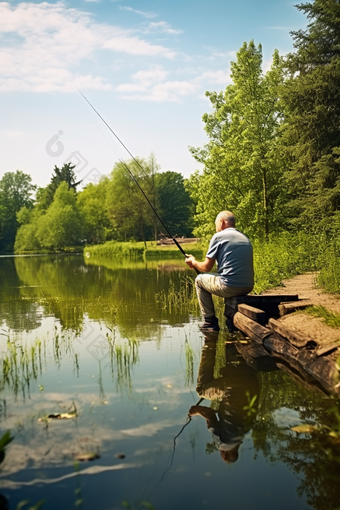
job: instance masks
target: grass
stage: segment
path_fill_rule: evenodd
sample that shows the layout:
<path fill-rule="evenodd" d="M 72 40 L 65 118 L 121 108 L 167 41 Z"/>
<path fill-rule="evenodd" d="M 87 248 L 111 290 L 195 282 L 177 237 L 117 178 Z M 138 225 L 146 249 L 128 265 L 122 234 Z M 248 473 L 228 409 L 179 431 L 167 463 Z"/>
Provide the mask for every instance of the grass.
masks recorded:
<path fill-rule="evenodd" d="M 92 258 L 109 259 L 114 257 L 134 259 L 135 260 L 155 260 L 178 259 L 183 259 L 183 255 L 176 245 L 164 246 L 157 245 L 155 241 L 141 242 L 124 242 L 110 241 L 101 245 L 85 246 L 84 253 L 87 258 Z M 180 244 L 184 252 L 192 254 L 197 257 L 203 257 L 204 251 L 200 242 L 196 243 Z"/>
<path fill-rule="evenodd" d="M 307 307 L 303 312 L 303 313 L 311 315 L 315 317 L 322 318 L 325 323 L 330 327 L 336 329 L 340 328 L 340 315 L 335 313 L 328 310 L 322 306 L 310 306 L 312 307 Z"/>
<path fill-rule="evenodd" d="M 156 303 L 158 303 L 161 308 L 170 312 L 184 312 L 190 310 L 190 312 L 196 315 L 199 315 L 199 308 L 194 283 L 194 279 L 190 277 L 182 277 L 179 285 L 175 285 L 174 281 L 171 281 L 168 290 L 162 290 L 155 295 Z"/>

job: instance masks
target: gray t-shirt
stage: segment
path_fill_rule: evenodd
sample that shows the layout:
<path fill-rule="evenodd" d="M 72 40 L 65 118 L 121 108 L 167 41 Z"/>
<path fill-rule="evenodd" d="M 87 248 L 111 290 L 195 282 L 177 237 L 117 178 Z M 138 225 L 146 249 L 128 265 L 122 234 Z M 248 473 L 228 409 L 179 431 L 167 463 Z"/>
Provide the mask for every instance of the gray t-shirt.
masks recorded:
<path fill-rule="evenodd" d="M 216 260 L 219 274 L 224 284 L 233 287 L 250 287 L 254 285 L 253 256 L 253 252 L 251 242 L 245 235 L 235 228 L 227 228 L 217 233 L 211 239 L 208 251 L 206 257 Z"/>

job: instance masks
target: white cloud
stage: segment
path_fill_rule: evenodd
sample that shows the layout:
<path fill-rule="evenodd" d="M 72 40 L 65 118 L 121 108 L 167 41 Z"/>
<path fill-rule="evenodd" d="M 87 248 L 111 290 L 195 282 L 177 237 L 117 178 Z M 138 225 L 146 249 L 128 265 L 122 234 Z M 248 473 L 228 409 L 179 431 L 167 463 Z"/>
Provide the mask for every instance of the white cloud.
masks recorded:
<path fill-rule="evenodd" d="M 1 71 L 0 90 L 5 91 L 25 90 L 39 92 L 54 91 L 69 92 L 70 88 L 65 81 L 65 73 L 71 75 L 73 81 L 83 88 L 104 90 L 112 87 L 104 78 L 89 74 L 83 76 L 79 69 L 83 60 L 91 58 L 100 51 L 108 50 L 135 56 L 161 57 L 172 59 L 176 53 L 161 45 L 155 45 L 135 35 L 130 31 L 110 25 L 96 23 L 88 13 L 72 8 L 67 8 L 61 1 L 54 4 L 44 2 L 39 4 L 23 3 L 16 6 L 3 2 L 0 6 L 1 32 L 4 42 L 0 47 L 0 65 Z"/>
<path fill-rule="evenodd" d="M 156 15 L 154 13 L 143 11 L 137 10 L 132 8 L 128 6 L 120 6 L 119 8 L 122 10 L 128 11 L 142 16 L 148 18 L 154 18 Z"/>
<path fill-rule="evenodd" d="M 129 83 L 124 83 L 117 86 L 116 91 L 123 93 L 122 98 L 137 101 L 170 102 L 178 102 L 183 98 L 196 93 L 198 98 L 202 98 L 202 88 L 209 84 L 228 85 L 231 81 L 229 71 L 224 71 L 220 70 L 214 71 L 207 71 L 189 80 L 167 80 L 169 73 L 160 67 L 147 71 L 140 71 L 132 75 L 132 81 Z"/>
<path fill-rule="evenodd" d="M 128 83 L 122 84 L 116 87 L 117 92 L 132 93 L 129 95 L 123 95 L 123 98 L 132 100 L 162 102 L 165 101 L 179 101 L 181 97 L 183 97 L 193 93 L 197 90 L 198 86 L 194 81 L 164 81 L 168 75 L 168 72 L 160 68 L 156 68 L 149 71 L 140 71 L 132 75 L 132 83 Z"/>
<path fill-rule="evenodd" d="M 163 21 L 158 21 L 160 22 L 150 22 L 147 26 L 144 32 L 157 31 L 170 34 L 173 35 L 177 35 L 183 33 L 183 31 L 178 29 L 173 29 L 167 22 Z"/>
<path fill-rule="evenodd" d="M 158 45 L 154 45 L 142 40 L 137 37 L 129 35 L 120 34 L 116 34 L 115 36 L 108 40 L 104 43 L 103 48 L 110 49 L 115 51 L 119 51 L 127 53 L 134 55 L 158 56 L 162 56 L 171 59 L 175 57 L 175 52 L 172 51 L 162 46 Z"/>

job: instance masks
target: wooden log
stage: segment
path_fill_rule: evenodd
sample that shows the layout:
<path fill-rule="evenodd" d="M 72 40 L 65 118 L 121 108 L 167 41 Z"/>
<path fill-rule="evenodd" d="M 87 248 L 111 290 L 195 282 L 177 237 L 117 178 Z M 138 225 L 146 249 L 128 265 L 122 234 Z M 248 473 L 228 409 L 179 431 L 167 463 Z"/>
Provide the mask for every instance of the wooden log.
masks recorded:
<path fill-rule="evenodd" d="M 266 315 L 264 311 L 258 308 L 256 308 L 246 304 L 239 304 L 238 307 L 238 311 L 244 315 L 250 318 L 263 326 L 265 326 L 266 322 Z"/>
<path fill-rule="evenodd" d="M 271 318 L 268 322 L 269 328 L 280 335 L 285 338 L 293 345 L 300 348 L 305 346 L 308 344 L 314 347 L 316 346 L 316 342 L 308 335 L 306 335 L 288 328 L 278 320 Z"/>
<path fill-rule="evenodd" d="M 271 371 L 276 369 L 276 362 L 274 358 L 265 350 L 263 346 L 259 344 L 254 342 L 250 342 L 247 344 L 243 344 L 239 342 L 235 342 L 235 346 L 237 350 L 241 355 L 248 365 L 252 368 L 258 371 Z"/>
<path fill-rule="evenodd" d="M 264 347 L 271 353 L 274 353 L 280 356 L 289 361 L 296 362 L 297 360 L 297 354 L 299 353 L 299 349 L 287 342 L 285 339 L 274 333 L 265 338 L 263 342 Z"/>
<path fill-rule="evenodd" d="M 316 356 L 315 352 L 305 350 L 301 350 L 297 356 L 299 362 L 306 372 L 312 375 L 316 380 L 320 382 L 322 386 L 331 392 L 335 392 L 340 393 L 339 376 L 339 372 L 336 367 L 333 357 L 326 357 Z"/>
<path fill-rule="evenodd" d="M 290 313 L 307 308 L 307 307 L 312 305 L 310 299 L 301 299 L 301 300 L 289 302 L 280 303 L 278 306 L 280 316 L 283 316 Z"/>
<path fill-rule="evenodd" d="M 238 296 L 234 298 L 237 304 L 246 304 L 260 309 L 266 313 L 267 318 L 272 317 L 279 316 L 279 311 L 278 307 L 280 303 L 298 300 L 298 295 L 246 295 L 244 296 Z"/>
<path fill-rule="evenodd" d="M 318 356 L 322 355 L 327 353 L 327 354 L 334 350 L 338 348 L 340 348 L 340 340 L 335 340 L 337 341 L 330 342 L 326 344 L 320 344 L 316 350 L 315 349 L 315 354 Z"/>
<path fill-rule="evenodd" d="M 256 342 L 262 344 L 265 337 L 273 333 L 271 330 L 262 326 L 248 317 L 239 312 L 234 315 L 234 319 L 233 319 L 235 327 L 241 331 L 247 336 Z"/>
<path fill-rule="evenodd" d="M 301 369 L 301 367 L 297 370 L 289 365 L 282 362 L 276 364 L 279 369 L 289 374 L 291 378 L 304 387 L 309 390 L 311 390 L 323 396 L 329 396 L 330 392 L 321 387 L 317 382 Z"/>
<path fill-rule="evenodd" d="M 270 352 L 282 358 L 300 372 L 302 370 L 308 374 L 324 388 L 329 393 L 340 393 L 339 373 L 332 358 L 328 357 L 323 358 L 316 356 L 315 351 L 304 349 L 299 349 L 290 344 L 283 338 L 274 332 L 273 334 L 265 338 L 263 342 L 264 347 Z"/>

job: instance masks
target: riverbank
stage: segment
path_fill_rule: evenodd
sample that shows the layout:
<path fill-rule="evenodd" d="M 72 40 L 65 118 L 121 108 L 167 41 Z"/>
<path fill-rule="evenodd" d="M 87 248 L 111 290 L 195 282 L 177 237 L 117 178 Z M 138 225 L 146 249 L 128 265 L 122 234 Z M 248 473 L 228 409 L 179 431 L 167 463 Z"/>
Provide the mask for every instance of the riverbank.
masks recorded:
<path fill-rule="evenodd" d="M 287 294 L 292 295 L 297 294 L 300 299 L 307 300 L 311 307 L 301 311 L 287 315 L 285 319 L 285 323 L 287 327 L 292 328 L 297 332 L 316 339 L 321 343 L 340 340 L 340 296 L 324 291 L 318 283 L 319 272 L 309 272 L 289 279 L 283 280 L 282 285 L 273 288 L 263 293 L 266 295 L 280 295 Z"/>

